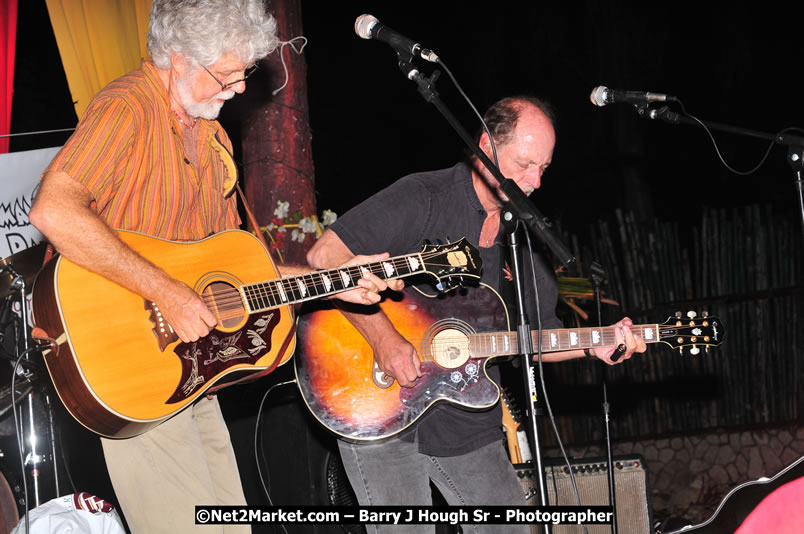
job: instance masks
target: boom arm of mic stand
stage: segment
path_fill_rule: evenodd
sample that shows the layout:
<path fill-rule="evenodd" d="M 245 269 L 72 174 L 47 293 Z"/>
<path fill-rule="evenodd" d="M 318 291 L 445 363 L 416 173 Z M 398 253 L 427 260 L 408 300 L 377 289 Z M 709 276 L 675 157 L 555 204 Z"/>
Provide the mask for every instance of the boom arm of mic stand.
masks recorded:
<path fill-rule="evenodd" d="M 550 248 L 560 264 L 566 266 L 573 262 L 575 258 L 561 241 L 552 231 L 550 221 L 539 212 L 533 204 L 514 182 L 504 177 L 499 170 L 474 141 L 468 133 L 441 101 L 434 87 L 434 83 L 440 71 L 435 71 L 430 80 L 425 77 L 408 61 L 400 54 L 399 66 L 408 78 L 416 82 L 420 93 L 426 101 L 434 105 L 465 143 L 492 174 L 501 183 L 501 189 L 509 199 L 505 206 L 515 217 L 524 222 L 529 229 L 545 244 Z"/>
<path fill-rule="evenodd" d="M 776 134 L 771 134 L 754 130 L 706 121 L 697 121 L 686 116 L 670 110 L 668 106 L 663 106 L 657 109 L 645 108 L 638 109 L 640 116 L 651 119 L 658 119 L 673 125 L 682 124 L 699 126 L 703 125 L 712 130 L 721 131 L 765 140 L 788 147 L 787 160 L 794 174 L 794 183 L 799 204 L 799 209 L 802 228 L 802 237 L 804 237 L 804 187 L 802 183 L 802 172 L 804 164 L 804 137 L 782 133 Z"/>

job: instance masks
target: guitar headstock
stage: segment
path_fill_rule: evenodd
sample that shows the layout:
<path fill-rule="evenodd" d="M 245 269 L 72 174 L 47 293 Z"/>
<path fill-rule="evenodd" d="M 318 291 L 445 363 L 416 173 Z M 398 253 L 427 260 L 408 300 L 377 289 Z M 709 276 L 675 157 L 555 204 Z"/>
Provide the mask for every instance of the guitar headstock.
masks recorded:
<path fill-rule="evenodd" d="M 675 317 L 671 317 L 661 324 L 659 330 L 659 341 L 663 342 L 682 351 L 684 347 L 691 347 L 690 353 L 696 355 L 700 353 L 700 347 L 704 347 L 707 351 L 709 347 L 717 346 L 722 343 L 725 332 L 724 324 L 716 317 L 708 316 L 705 312 L 701 317 L 697 317 L 695 312 L 687 312 L 686 318 L 682 316 L 681 312 L 677 312 Z"/>
<path fill-rule="evenodd" d="M 439 280 L 445 280 L 449 279 L 452 286 L 460 284 L 459 278 L 464 277 L 479 278 L 482 267 L 482 261 L 476 248 L 469 244 L 465 237 L 456 242 L 440 245 L 425 244 L 420 254 L 424 265 L 425 271 Z"/>
<path fill-rule="evenodd" d="M 520 411 L 515 399 L 512 396 L 507 388 L 501 388 L 501 399 L 503 411 L 503 427 L 505 427 L 506 431 L 510 430 L 514 431 L 518 429 L 520 425 L 521 417 Z"/>
<path fill-rule="evenodd" d="M 532 457 L 530 446 L 527 436 L 521 425 L 521 412 L 511 392 L 506 388 L 501 388 L 502 421 L 502 425 L 505 431 L 509 454 L 511 461 L 516 464 L 531 461 Z"/>

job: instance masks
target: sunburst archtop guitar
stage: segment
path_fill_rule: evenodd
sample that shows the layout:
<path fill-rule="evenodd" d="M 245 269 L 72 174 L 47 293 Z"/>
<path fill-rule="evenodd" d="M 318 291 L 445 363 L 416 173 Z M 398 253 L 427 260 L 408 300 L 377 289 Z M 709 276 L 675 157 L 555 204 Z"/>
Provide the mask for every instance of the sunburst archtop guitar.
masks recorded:
<path fill-rule="evenodd" d="M 338 310 L 328 309 L 302 315 L 300 321 L 300 349 L 294 360 L 297 380 L 303 399 L 316 419 L 330 430 L 346 440 L 357 442 L 379 440 L 395 435 L 412 425 L 436 402 L 448 402 L 471 411 L 491 408 L 500 399 L 500 389 L 486 374 L 486 364 L 493 359 L 518 353 L 517 333 L 501 329 L 510 329 L 507 310 L 498 293 L 482 283 L 478 288 L 464 288 L 446 293 L 429 295 L 412 288 L 406 288 L 400 300 L 387 300 L 380 305 L 396 328 L 417 350 L 422 363 L 422 375 L 413 387 L 403 388 L 383 374 L 376 365 L 371 347 Z M 648 343 L 662 342 L 675 348 L 691 347 L 694 355 L 700 348 L 720 345 L 724 334 L 723 324 L 717 317 L 672 317 L 662 324 L 633 325 L 632 330 Z M 611 346 L 615 345 L 615 327 L 542 330 L 542 351 L 546 353 L 576 349 Z M 534 348 L 538 342 L 538 334 L 531 333 Z"/>
<path fill-rule="evenodd" d="M 89 271 L 61 256 L 49 262 L 36 278 L 33 294 L 34 323 L 55 339 L 56 350 L 45 351 L 44 358 L 59 397 L 73 417 L 90 430 L 106 437 L 123 438 L 141 434 L 182 410 L 211 388 L 266 374 L 289 359 L 295 348 L 295 324 L 290 305 L 353 289 L 363 275 L 369 271 L 385 281 L 424 273 L 442 281 L 453 276 L 478 277 L 481 265 L 477 251 L 463 240 L 442 246 L 425 246 L 421 252 L 362 265 L 314 272 L 280 279 L 265 247 L 253 234 L 233 229 L 196 242 L 175 242 L 120 230 L 117 235 L 133 249 L 200 294 L 219 322 L 207 336 L 191 343 L 181 342 L 164 320 L 155 304 L 103 277 Z"/>

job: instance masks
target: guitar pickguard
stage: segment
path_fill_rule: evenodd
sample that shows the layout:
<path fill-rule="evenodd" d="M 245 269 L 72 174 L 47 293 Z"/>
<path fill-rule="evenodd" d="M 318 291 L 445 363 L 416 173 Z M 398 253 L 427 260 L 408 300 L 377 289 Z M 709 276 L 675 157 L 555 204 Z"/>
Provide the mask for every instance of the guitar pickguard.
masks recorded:
<path fill-rule="evenodd" d="M 216 329 L 205 337 L 190 343 L 180 342 L 174 349 L 175 354 L 181 359 L 182 375 L 178 386 L 166 403 L 171 404 L 185 400 L 215 377 L 235 365 L 242 364 L 254 365 L 260 357 L 271 350 L 271 336 L 274 329 L 279 322 L 280 314 L 278 310 L 271 310 L 260 315 L 253 315 L 240 330 L 230 333 L 222 332 Z"/>

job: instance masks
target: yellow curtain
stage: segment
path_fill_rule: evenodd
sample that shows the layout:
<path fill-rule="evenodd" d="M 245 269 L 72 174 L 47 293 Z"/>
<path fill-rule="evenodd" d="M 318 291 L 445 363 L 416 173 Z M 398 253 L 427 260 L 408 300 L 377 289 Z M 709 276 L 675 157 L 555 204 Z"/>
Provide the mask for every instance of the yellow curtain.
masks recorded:
<path fill-rule="evenodd" d="M 146 37 L 152 0 L 46 0 L 49 13 L 77 115 L 81 117 L 91 99 L 97 91 L 116 78 L 138 67 L 142 58 L 147 57 Z"/>

